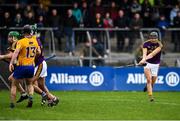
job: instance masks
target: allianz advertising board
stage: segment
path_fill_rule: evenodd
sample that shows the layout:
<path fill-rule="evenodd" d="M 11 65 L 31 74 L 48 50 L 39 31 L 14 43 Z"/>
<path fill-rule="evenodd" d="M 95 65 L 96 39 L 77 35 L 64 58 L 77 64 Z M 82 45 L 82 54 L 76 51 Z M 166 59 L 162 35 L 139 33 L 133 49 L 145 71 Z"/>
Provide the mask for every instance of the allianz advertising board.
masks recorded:
<path fill-rule="evenodd" d="M 112 83 L 114 75 L 114 69 L 110 67 L 99 67 L 95 68 L 85 67 L 49 67 L 48 70 L 48 75 L 46 83 L 49 89 L 52 90 L 113 90 L 113 83 Z"/>
<path fill-rule="evenodd" d="M 46 83 L 49 89 L 52 90 L 108 90 L 112 90 L 133 91 L 142 91 L 146 83 L 146 79 L 144 74 L 143 72 L 143 68 L 120 68 L 118 69 L 110 67 L 99 67 L 95 68 L 85 67 L 49 67 L 48 70 L 48 75 L 46 79 Z M 158 78 L 154 87 L 155 92 L 156 91 L 180 91 L 180 68 L 160 68 Z"/>
<path fill-rule="evenodd" d="M 116 90 L 143 90 L 143 89 L 146 84 L 146 80 L 145 76 L 143 72 L 143 68 L 125 68 L 121 69 L 116 69 L 115 76 L 116 74 Z M 159 71 L 158 77 L 154 86 L 154 90 L 157 91 L 180 91 L 180 68 L 165 68 L 161 67 Z"/>

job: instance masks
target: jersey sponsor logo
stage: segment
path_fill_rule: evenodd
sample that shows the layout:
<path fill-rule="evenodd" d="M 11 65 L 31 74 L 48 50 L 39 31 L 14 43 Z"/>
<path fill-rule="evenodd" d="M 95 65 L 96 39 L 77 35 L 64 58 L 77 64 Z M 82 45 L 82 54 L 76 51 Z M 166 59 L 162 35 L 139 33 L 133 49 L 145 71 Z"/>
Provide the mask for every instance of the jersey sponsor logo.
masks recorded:
<path fill-rule="evenodd" d="M 172 86 L 170 87 L 174 87 L 178 85 L 180 80 L 179 75 L 175 72 L 170 72 L 166 75 L 166 79 L 165 77 L 167 85 Z"/>
<path fill-rule="evenodd" d="M 102 73 L 98 71 L 95 71 L 91 73 L 89 77 L 89 80 L 91 85 L 96 87 L 102 85 L 104 81 L 104 77 Z"/>
<path fill-rule="evenodd" d="M 88 84 L 88 76 L 86 75 L 71 75 L 67 73 L 51 73 L 50 82 L 50 84 L 54 84 L 52 83 L 59 84 Z M 102 73 L 97 71 L 92 72 L 89 76 L 89 82 L 91 85 L 96 87 L 102 85 L 104 81 L 104 77 Z"/>

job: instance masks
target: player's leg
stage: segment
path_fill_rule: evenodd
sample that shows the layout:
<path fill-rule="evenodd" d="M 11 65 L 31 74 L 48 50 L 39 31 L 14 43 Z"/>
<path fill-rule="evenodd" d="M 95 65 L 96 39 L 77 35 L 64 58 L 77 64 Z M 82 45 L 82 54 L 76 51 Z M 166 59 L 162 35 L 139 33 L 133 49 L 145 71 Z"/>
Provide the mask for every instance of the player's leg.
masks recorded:
<path fill-rule="evenodd" d="M 152 79 L 151 70 L 148 68 L 144 68 L 144 72 L 147 80 L 147 87 L 148 95 L 150 99 L 150 101 L 151 101 L 155 100 L 153 99 L 152 86 Z"/>
<path fill-rule="evenodd" d="M 21 84 L 22 83 L 18 83 L 14 86 L 16 86 L 18 91 L 19 91 L 21 96 L 20 97 L 17 102 L 17 103 L 21 102 L 26 99 L 28 99 L 28 96 L 26 92 L 23 88 Z M 8 79 L 8 80 L 12 82 L 12 85 L 15 81 L 15 80 L 13 76 L 13 74 L 11 74 Z M 12 92 L 14 89 L 11 91 L 12 96 L 13 94 L 13 92 Z"/>
<path fill-rule="evenodd" d="M 151 67 L 152 79 L 152 87 L 154 85 L 157 79 L 158 75 L 159 68 L 159 64 L 154 64 L 152 68 Z"/>
<path fill-rule="evenodd" d="M 36 93 L 42 96 L 41 105 L 44 105 L 48 97 L 46 93 L 38 86 L 38 80 L 36 80 L 38 79 L 34 80 L 33 84 L 34 90 Z"/>
<path fill-rule="evenodd" d="M 45 77 L 40 77 L 38 80 L 38 84 L 41 89 L 45 92 L 46 92 L 47 95 L 49 100 L 48 103 L 48 105 L 53 106 L 58 104 L 59 103 L 59 99 L 51 93 L 49 91 L 46 85 L 45 84 Z"/>
<path fill-rule="evenodd" d="M 16 85 L 14 80 L 11 81 L 10 95 L 10 102 L 11 100 L 10 104 L 10 108 L 14 108 L 15 107 L 16 95 Z"/>
<path fill-rule="evenodd" d="M 33 78 L 26 78 L 27 84 L 27 89 L 29 97 L 29 99 L 27 107 L 32 107 L 33 101 L 33 95 L 34 91 L 33 82 Z"/>
<path fill-rule="evenodd" d="M 151 75 L 152 77 L 151 78 L 152 82 L 151 83 L 152 87 L 152 91 L 153 91 L 153 87 L 157 79 L 159 68 L 159 64 L 151 64 L 151 68 L 150 66 L 151 71 Z M 151 101 L 154 101 L 154 97 L 153 100 Z"/>
<path fill-rule="evenodd" d="M 152 76 L 152 88 L 153 88 L 155 83 L 157 79 L 157 76 Z"/>
<path fill-rule="evenodd" d="M 42 63 L 40 64 L 39 65 L 35 67 L 34 78 L 34 86 L 33 84 L 36 93 L 41 94 L 42 98 L 41 102 L 42 100 L 41 104 L 45 104 L 45 103 L 47 99 L 48 98 L 46 93 L 40 88 L 39 89 L 38 82 L 39 77 L 43 75 L 45 69 L 46 71 L 47 69 L 47 65 L 44 65 L 44 63 Z"/>

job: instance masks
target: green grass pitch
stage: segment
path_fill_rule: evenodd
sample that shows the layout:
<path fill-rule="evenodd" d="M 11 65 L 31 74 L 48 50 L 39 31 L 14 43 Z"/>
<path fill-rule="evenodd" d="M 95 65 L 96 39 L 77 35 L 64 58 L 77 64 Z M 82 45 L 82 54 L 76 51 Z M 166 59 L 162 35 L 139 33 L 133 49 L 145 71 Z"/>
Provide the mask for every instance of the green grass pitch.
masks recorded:
<path fill-rule="evenodd" d="M 51 92 L 60 98 L 60 102 L 58 106 L 54 107 L 41 106 L 40 103 L 41 99 L 39 95 L 35 94 L 34 97 L 34 103 L 31 109 L 26 109 L 27 100 L 19 104 L 16 104 L 16 106 L 13 110 L 9 108 L 9 91 L 0 91 L 0 119 L 27 120 L 31 120 L 36 119 L 40 120 L 45 119 L 49 120 L 53 119 L 64 120 L 69 120 L 73 119 L 80 120 L 104 120 L 102 119 L 111 120 L 152 120 L 180 120 L 180 92 L 155 92 L 154 94 L 155 98 L 155 102 L 149 102 L 146 93 L 142 92 L 119 92 L 121 91 L 113 92 L 100 92 L 93 91 L 95 92 L 89 91 L 91 92 L 85 91 L 61 91 Z"/>

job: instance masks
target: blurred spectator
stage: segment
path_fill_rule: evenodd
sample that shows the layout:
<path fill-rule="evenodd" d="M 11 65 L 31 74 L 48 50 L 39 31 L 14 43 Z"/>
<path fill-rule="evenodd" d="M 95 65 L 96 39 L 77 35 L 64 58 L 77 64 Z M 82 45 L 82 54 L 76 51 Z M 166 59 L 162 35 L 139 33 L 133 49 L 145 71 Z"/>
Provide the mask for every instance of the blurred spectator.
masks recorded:
<path fill-rule="evenodd" d="M 92 46 L 96 51 L 97 52 L 93 51 L 92 55 L 93 53 L 93 57 L 97 57 L 100 59 L 95 59 L 93 64 L 97 66 L 104 66 L 105 62 L 104 63 L 104 59 L 101 58 L 104 57 L 105 53 L 104 47 L 102 43 L 100 42 L 95 38 L 93 38 L 92 41 Z"/>
<path fill-rule="evenodd" d="M 14 10 L 12 12 L 14 15 L 15 17 L 18 13 L 21 14 L 21 18 L 23 14 L 23 10 L 20 4 L 18 3 L 16 3 L 15 6 Z"/>
<path fill-rule="evenodd" d="M 178 10 L 179 12 L 179 7 L 177 3 L 172 9 L 171 8 L 169 19 L 170 17 L 170 26 L 174 27 L 173 26 L 175 25 L 173 25 L 174 23 L 174 19 L 177 15 Z M 171 35 L 171 39 L 175 42 L 178 37 L 177 33 L 179 32 L 174 31 L 170 32 L 173 33 Z M 175 48 L 175 50 L 176 50 L 176 49 Z"/>
<path fill-rule="evenodd" d="M 131 12 L 132 14 L 139 13 L 140 13 L 142 9 L 140 4 L 139 4 L 137 0 L 133 0 L 132 4 L 131 5 Z"/>
<path fill-rule="evenodd" d="M 135 14 L 133 19 L 131 19 L 130 26 L 131 29 L 134 30 L 138 30 L 143 27 L 143 20 L 141 18 L 139 13 L 137 13 Z"/>
<path fill-rule="evenodd" d="M 102 28 L 103 26 L 103 20 L 100 13 L 96 13 L 96 18 L 93 20 L 92 27 L 97 28 Z M 98 31 L 93 31 L 93 37 L 99 38 L 97 39 L 99 40 L 103 40 L 101 39 L 102 35 L 102 31 L 96 30 Z"/>
<path fill-rule="evenodd" d="M 57 29 L 55 30 L 54 31 L 55 38 L 57 38 L 58 42 L 58 49 L 61 50 L 62 49 L 61 46 L 61 39 L 62 35 L 63 23 L 63 19 L 59 16 L 61 15 L 58 15 L 57 9 L 52 9 L 50 18 L 48 19 L 49 21 L 49 26 Z"/>
<path fill-rule="evenodd" d="M 37 28 L 45 27 L 46 25 L 45 24 L 44 17 L 42 15 L 38 17 L 37 24 Z M 44 45 L 45 35 L 45 31 L 43 30 L 41 31 L 40 32 L 40 39 L 43 45 Z"/>
<path fill-rule="evenodd" d="M 165 30 L 169 27 L 169 23 L 166 19 L 164 15 L 161 15 L 159 21 L 157 23 L 157 27 L 160 29 L 162 38 L 165 36 Z"/>
<path fill-rule="evenodd" d="M 1 39 L 0 37 L 1 41 L 0 39 L 1 43 L 0 46 L 1 44 L 1 51 L 3 54 L 6 50 L 7 46 L 7 36 L 8 32 L 7 29 L 3 29 L 0 31 L 1 35 Z M 9 12 L 5 12 L 3 18 L 2 17 L 2 22 L 0 22 L 1 25 L 0 26 L 6 28 L 13 26 L 12 25 L 12 20 Z"/>
<path fill-rule="evenodd" d="M 18 2 L 21 6 L 22 4 L 22 7 L 26 6 L 28 4 L 28 0 L 18 0 Z"/>
<path fill-rule="evenodd" d="M 48 11 L 45 9 L 42 3 L 40 3 L 36 11 L 37 15 L 37 16 L 41 16 L 46 17 Z"/>
<path fill-rule="evenodd" d="M 25 19 L 25 24 L 33 25 L 35 22 L 35 20 L 32 12 L 28 12 L 27 15 L 27 17 Z"/>
<path fill-rule="evenodd" d="M 142 4 L 142 13 L 143 23 L 143 27 L 153 27 L 153 22 L 152 24 L 151 16 L 152 8 L 150 2 L 149 4 L 149 0 L 144 0 Z"/>
<path fill-rule="evenodd" d="M 44 18 L 41 14 L 38 18 L 37 25 L 38 29 L 40 27 L 45 27 L 45 23 Z"/>
<path fill-rule="evenodd" d="M 103 20 L 103 27 L 106 28 L 110 28 L 114 27 L 114 25 L 113 21 L 110 17 L 110 15 L 108 11 L 105 15 L 105 18 Z M 106 46 L 107 53 L 109 53 L 109 48 L 107 47 L 109 47 L 108 43 L 109 45 L 108 40 L 108 39 L 104 31 L 103 33 L 103 37 L 105 48 Z M 111 38 L 112 35 L 112 31 L 106 31 L 109 32 Z"/>
<path fill-rule="evenodd" d="M 122 48 L 127 48 L 127 46 L 124 46 L 125 43 L 125 39 L 127 41 L 129 40 L 127 34 L 127 32 L 125 31 L 117 31 L 117 51 L 121 51 L 124 49 Z M 124 11 L 123 10 L 119 10 L 117 20 L 116 18 L 115 27 L 117 28 L 121 28 L 128 29 L 128 18 L 124 15 Z M 130 43 L 128 42 L 126 42 L 126 43 Z M 126 45 L 130 45 L 128 44 L 126 44 Z"/>
<path fill-rule="evenodd" d="M 33 9 L 31 5 L 28 4 L 25 9 L 24 12 L 24 17 L 28 18 L 28 14 L 31 13 L 33 17 L 34 15 L 35 14 Z"/>
<path fill-rule="evenodd" d="M 17 13 L 14 20 L 13 25 L 13 27 L 23 27 L 24 26 L 24 22 L 20 13 Z"/>
<path fill-rule="evenodd" d="M 135 43 L 136 39 L 140 38 L 139 37 L 139 31 L 141 27 L 142 29 L 143 25 L 143 20 L 141 18 L 139 13 L 137 13 L 133 16 L 135 17 L 131 20 L 130 25 L 130 27 L 132 31 L 130 44 L 130 46 L 131 44 L 130 49 L 132 49 L 132 45 Z"/>
<path fill-rule="evenodd" d="M 105 15 L 105 18 L 103 20 L 103 27 L 106 28 L 112 28 L 114 26 L 113 21 L 110 17 L 110 15 L 108 11 Z"/>
<path fill-rule="evenodd" d="M 159 21 L 160 13 L 158 8 L 153 8 L 152 11 L 151 15 L 152 27 L 156 26 L 158 19 Z"/>
<path fill-rule="evenodd" d="M 89 16 L 90 12 L 89 9 L 87 5 L 87 2 L 86 1 L 82 3 L 82 9 L 81 10 L 82 12 L 81 25 L 80 27 L 89 27 L 90 25 L 90 19 L 89 21 L 90 14 Z"/>
<path fill-rule="evenodd" d="M 74 55 L 75 43 L 74 37 L 74 33 L 73 28 L 77 26 L 77 22 L 76 19 L 72 14 L 72 10 L 70 9 L 67 10 L 67 15 L 64 21 L 64 30 L 66 38 L 66 50 L 64 51 L 69 52 L 70 57 L 72 55 Z"/>
<path fill-rule="evenodd" d="M 113 21 L 113 23 L 116 19 L 118 15 L 118 9 L 116 5 L 116 3 L 117 2 L 113 1 L 111 2 L 111 6 L 109 10 L 108 10 L 110 14 Z"/>
<path fill-rule="evenodd" d="M 149 6 L 154 6 L 155 2 L 155 0 L 139 0 L 139 3 L 142 4 L 146 1 L 147 2 L 151 5 Z"/>
<path fill-rule="evenodd" d="M 96 16 L 93 22 L 92 28 L 93 27 L 102 28 L 103 26 L 103 20 L 100 13 L 96 13 Z"/>
<path fill-rule="evenodd" d="M 120 2 L 120 9 L 124 11 L 124 15 L 127 17 L 130 17 L 130 6 L 131 8 L 130 3 L 128 0 L 123 0 L 121 4 Z M 122 0 L 120 0 L 120 1 L 121 1 Z"/>
<path fill-rule="evenodd" d="M 174 46 L 174 51 L 176 52 L 180 52 L 180 31 L 178 30 L 179 31 L 175 31 L 174 34 L 174 40 L 173 38 Z M 177 14 L 178 15 L 174 18 L 173 23 L 174 27 L 176 28 L 180 28 L 180 11 L 178 11 Z"/>
<path fill-rule="evenodd" d="M 104 15 L 104 9 L 101 3 L 103 1 L 99 0 L 96 0 L 94 4 L 93 1 L 90 7 L 90 15 L 92 18 L 96 16 L 96 13 L 99 13 L 100 15 Z"/>
<path fill-rule="evenodd" d="M 163 4 L 169 7 L 170 7 L 174 6 L 177 2 L 177 0 L 162 0 Z"/>
<path fill-rule="evenodd" d="M 82 12 L 81 11 L 78 7 L 78 3 L 76 1 L 73 5 L 72 13 L 73 15 L 76 19 L 78 26 L 79 26 L 81 18 L 82 18 Z"/>
<path fill-rule="evenodd" d="M 85 27 L 89 27 L 90 25 L 91 20 L 89 19 L 90 15 L 89 16 L 90 12 L 86 1 L 83 1 L 82 4 L 81 8 L 82 14 L 82 16 L 80 22 L 80 26 L 81 28 Z M 85 39 L 86 41 L 86 31 L 79 31 L 79 35 L 80 33 L 79 38 L 79 42 L 84 42 Z"/>
<path fill-rule="evenodd" d="M 78 8 L 78 4 L 76 1 L 73 5 L 72 13 L 76 20 L 78 28 L 80 26 L 80 22 L 82 18 L 82 14 L 80 9 Z M 75 42 L 77 43 L 81 41 L 82 41 L 81 32 L 79 31 L 75 31 Z"/>
<path fill-rule="evenodd" d="M 2 22 L 0 23 L 2 27 L 8 27 L 12 26 L 12 17 L 11 17 L 9 12 L 5 12 L 3 18 L 2 17 Z"/>
<path fill-rule="evenodd" d="M 83 66 L 90 66 L 92 65 L 89 65 L 93 63 L 90 63 L 90 59 L 84 59 L 88 57 L 93 57 L 93 55 L 99 58 L 101 58 L 101 56 L 100 55 L 92 45 L 91 42 L 87 41 L 86 43 L 85 41 L 85 44 L 80 52 L 80 57 L 83 63 Z M 92 48 L 92 52 L 89 51 L 91 51 Z M 91 45 L 91 49 L 90 48 Z"/>
<path fill-rule="evenodd" d="M 175 5 L 170 12 L 170 25 L 173 26 L 173 21 L 176 16 L 177 16 L 177 12 L 179 11 L 179 6 L 177 5 Z"/>
<path fill-rule="evenodd" d="M 46 11 L 50 10 L 49 9 L 50 3 L 51 5 L 51 0 L 39 0 L 39 3 L 42 4 L 43 4 L 45 12 Z"/>

